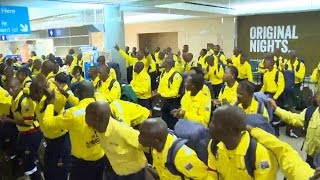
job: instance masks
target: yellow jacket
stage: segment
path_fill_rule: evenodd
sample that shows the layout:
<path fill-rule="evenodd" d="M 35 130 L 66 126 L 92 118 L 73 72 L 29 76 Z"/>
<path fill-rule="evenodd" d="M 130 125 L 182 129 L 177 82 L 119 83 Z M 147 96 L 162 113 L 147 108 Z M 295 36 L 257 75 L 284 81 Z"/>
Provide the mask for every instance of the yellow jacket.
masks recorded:
<path fill-rule="evenodd" d="M 147 162 L 143 149 L 138 140 L 139 132 L 135 130 L 123 123 L 119 122 L 110 117 L 106 132 L 104 133 L 98 133 L 100 140 L 101 145 L 104 150 L 108 159 L 109 160 L 113 170 L 119 175 L 123 176 L 136 173 L 143 169 L 146 166 Z"/>
<path fill-rule="evenodd" d="M 88 161 L 95 161 L 101 159 L 105 154 L 101 146 L 99 137 L 96 131 L 92 128 L 87 125 L 85 121 L 85 109 L 90 103 L 96 101 L 92 98 L 88 98 L 80 101 L 78 105 L 67 110 L 62 114 L 58 116 L 53 116 L 54 108 L 52 104 L 50 104 L 47 106 L 43 120 L 43 126 L 49 129 L 53 129 L 57 130 L 66 129 L 70 132 L 70 138 L 72 147 L 71 154 L 77 158 L 82 159 Z"/>
<path fill-rule="evenodd" d="M 239 63 L 238 68 L 237 66 L 239 74 L 238 76 L 238 79 L 248 79 L 248 81 L 253 82 L 253 76 L 251 66 L 249 62 L 245 61 L 245 63 L 243 64 Z"/>
<path fill-rule="evenodd" d="M 136 72 L 130 84 L 133 90 L 139 99 L 147 99 L 151 98 L 151 80 L 150 76 L 147 72 L 141 71 L 138 75 Z"/>
<path fill-rule="evenodd" d="M 99 93 L 103 94 L 109 103 L 116 99 L 120 99 L 121 95 L 121 87 L 119 82 L 115 80 L 112 86 L 111 85 L 111 89 L 109 89 L 110 83 L 111 83 L 113 79 L 110 75 L 107 80 L 104 83 L 101 79 L 97 84 L 96 89 Z"/>
<path fill-rule="evenodd" d="M 184 144 L 177 152 L 174 162 L 176 167 L 178 171 L 184 175 L 185 175 L 186 179 L 205 179 L 207 180 L 208 178 L 207 166 L 200 160 L 198 158 L 195 152 L 191 149 L 185 145 Z M 176 137 L 170 134 L 168 134 L 166 142 L 164 148 L 162 152 L 158 152 L 154 149 L 152 150 L 153 164 L 153 165 L 156 169 L 161 180 L 181 180 L 181 176 L 172 175 L 169 170 L 165 167 L 165 163 L 167 162 L 167 157 L 169 148 L 171 147 Z"/>
<path fill-rule="evenodd" d="M 243 109 L 246 114 L 257 114 L 259 106 L 259 103 L 253 96 L 250 106 L 246 109 L 243 108 L 242 103 L 238 104 L 238 106 L 242 109 Z M 268 122 L 269 120 L 269 116 L 266 108 L 264 106 L 263 109 L 262 115 L 267 118 Z"/>
<path fill-rule="evenodd" d="M 0 86 L 0 100 L 1 98 L 0 105 L 0 115 L 9 115 L 10 113 L 10 109 L 12 102 L 12 96 L 10 96 L 10 94 L 4 89 Z"/>
<path fill-rule="evenodd" d="M 133 127 L 140 124 L 149 117 L 150 113 L 150 111 L 146 108 L 137 104 L 126 101 L 119 100 L 115 100 L 111 103 L 110 104 L 110 110 L 111 108 L 112 117 L 121 122 L 123 122 L 129 126 Z"/>
<path fill-rule="evenodd" d="M 313 70 L 313 72 L 311 76 L 311 82 L 316 84 L 316 90 L 318 90 L 320 86 L 320 81 L 319 80 L 320 74 L 318 73 L 319 71 L 319 67 L 317 67 L 317 68 Z"/>
<path fill-rule="evenodd" d="M 93 80 L 91 80 L 94 86 L 95 88 L 100 80 L 99 76 L 98 76 Z"/>
<path fill-rule="evenodd" d="M 160 83 L 159 81 L 158 91 L 162 97 L 168 98 L 172 98 L 179 97 L 179 91 L 181 84 L 182 80 L 183 80 L 181 75 L 178 73 L 175 73 L 177 71 L 173 68 L 168 72 L 164 71 L 163 73 L 160 77 Z M 169 78 L 173 75 L 174 72 L 173 83 L 169 82 Z"/>
<path fill-rule="evenodd" d="M 79 83 L 85 80 L 81 75 L 79 79 L 78 79 L 75 77 L 72 78 L 71 83 L 71 84 L 79 82 Z"/>
<path fill-rule="evenodd" d="M 295 83 L 297 84 L 303 82 L 303 80 L 305 76 L 305 67 L 304 63 L 299 61 L 297 57 L 293 64 L 293 68 L 289 59 L 286 63 L 287 69 L 288 70 L 294 71 L 295 77 Z M 298 67 L 299 66 L 301 67 Z"/>
<path fill-rule="evenodd" d="M 265 74 L 267 71 L 268 70 L 264 68 L 264 63 L 265 59 L 262 59 L 259 64 L 258 68 L 258 72 L 261 74 Z"/>
<path fill-rule="evenodd" d="M 36 120 L 39 122 L 41 130 L 43 133 L 44 137 L 48 138 L 49 139 L 54 139 L 62 136 L 66 134 L 68 132 L 64 129 L 59 129 L 59 130 L 48 128 L 43 124 L 43 120 L 45 112 L 46 105 L 47 105 L 46 101 L 47 97 L 45 96 L 43 96 L 41 100 L 37 105 L 35 109 Z"/>
<path fill-rule="evenodd" d="M 234 66 L 238 68 L 238 67 L 240 63 L 241 55 L 240 53 L 237 57 L 234 55 L 232 56 L 231 60 L 233 64 L 227 64 L 233 66 Z"/>
<path fill-rule="evenodd" d="M 13 112 L 14 120 L 21 121 L 23 121 L 26 125 L 30 125 L 26 127 L 25 126 L 21 126 L 17 125 L 18 130 L 21 131 L 28 131 L 34 129 L 34 128 L 39 126 L 39 123 L 36 121 L 34 121 L 34 116 L 35 108 L 36 104 L 32 101 L 32 99 L 24 95 L 23 91 L 21 91 L 13 101 L 12 103 L 11 110 L 12 114 Z M 19 105 L 19 103 L 21 103 L 20 105 L 21 109 L 20 110 L 18 109 Z"/>
<path fill-rule="evenodd" d="M 213 67 L 209 66 L 208 77 L 208 78 L 211 83 L 211 84 L 215 85 L 219 85 L 219 84 L 223 83 L 224 70 L 223 66 L 222 66 L 217 63 L 215 63 Z"/>
<path fill-rule="evenodd" d="M 184 95 L 181 100 L 181 107 L 185 112 L 184 119 L 197 122 L 202 124 L 207 127 L 210 120 L 211 106 L 211 98 L 210 98 L 203 93 L 201 89 L 195 96 L 191 96 L 191 92 L 187 91 Z"/>
<path fill-rule="evenodd" d="M 250 136 L 248 132 L 243 132 L 241 140 L 236 149 L 232 150 L 228 150 L 222 142 L 217 143 L 217 154 L 215 157 L 212 152 L 211 147 L 212 139 L 209 143 L 208 148 L 208 165 L 213 171 L 212 175 L 215 179 L 236 180 L 234 179 L 245 180 L 253 180 L 252 176 L 249 175 L 246 168 L 244 157 L 247 152 L 249 145 L 250 140 Z M 272 180 L 276 179 L 277 173 L 278 168 L 276 159 L 274 155 L 267 149 L 259 143 L 257 142 L 255 163 L 256 167 L 254 171 L 254 179 L 265 180 Z"/>
<path fill-rule="evenodd" d="M 218 55 L 216 55 L 214 54 L 215 57 L 218 61 L 220 59 L 223 64 L 226 65 L 227 65 L 227 60 L 226 62 L 227 59 L 225 55 L 220 52 L 219 51 Z"/>
<path fill-rule="evenodd" d="M 238 82 L 234 82 L 236 83 L 231 87 L 229 87 L 226 83 L 224 86 L 220 91 L 219 96 L 218 94 L 218 99 L 221 103 L 223 99 L 226 99 L 232 106 L 237 100 L 237 94 Z"/>
<path fill-rule="evenodd" d="M 206 54 L 205 56 L 201 57 L 203 56 L 199 56 L 198 61 L 198 62 L 202 67 L 203 70 L 206 70 L 208 66 L 207 62 L 205 60 L 207 56 Z"/>
<path fill-rule="evenodd" d="M 319 132 L 320 126 L 319 108 L 317 108 L 313 114 L 309 122 L 309 124 L 307 129 L 306 140 L 305 138 L 306 150 L 307 154 L 311 156 L 314 156 L 315 154 L 320 152 L 320 142 L 319 138 L 314 138 L 320 136 L 320 130 Z M 293 113 L 282 109 L 278 107 L 277 107 L 275 111 L 275 114 L 279 116 L 282 120 L 294 126 L 301 127 L 303 127 L 305 118 L 306 109 L 305 109 L 299 114 Z"/>
<path fill-rule="evenodd" d="M 120 48 L 119 52 L 122 57 L 127 61 L 129 66 L 135 66 L 135 65 L 139 60 L 138 59 L 127 54 L 121 49 Z M 148 72 L 148 69 L 151 63 L 152 57 L 149 53 L 149 55 L 147 57 L 139 61 L 141 61 L 144 63 L 144 71 L 147 72 Z"/>
<path fill-rule="evenodd" d="M 191 68 L 193 67 L 197 67 L 198 65 L 197 61 L 193 59 L 194 60 L 192 60 L 189 62 L 185 64 L 185 68 L 184 72 L 189 73 Z"/>
<path fill-rule="evenodd" d="M 280 140 L 274 136 L 268 133 L 261 129 L 257 128 L 253 128 L 250 132 L 250 135 L 253 137 L 266 148 L 273 152 L 277 159 L 280 167 L 282 171 L 289 180 L 297 180 L 308 179 L 314 175 L 315 170 L 310 167 L 308 163 L 301 159 L 300 155 L 288 144 Z"/>
<path fill-rule="evenodd" d="M 275 56 L 274 55 L 275 68 L 277 68 L 279 70 L 283 70 L 282 64 L 283 66 L 285 62 L 285 61 L 282 56 L 277 57 Z"/>
<path fill-rule="evenodd" d="M 275 93 L 273 97 L 274 99 L 278 99 L 279 96 L 283 93 L 285 86 L 285 81 L 283 73 L 275 68 L 270 72 L 268 70 L 264 75 L 263 80 L 263 85 L 261 89 L 261 92 L 264 92 Z M 276 83 L 276 76 L 278 72 L 278 79 Z"/>

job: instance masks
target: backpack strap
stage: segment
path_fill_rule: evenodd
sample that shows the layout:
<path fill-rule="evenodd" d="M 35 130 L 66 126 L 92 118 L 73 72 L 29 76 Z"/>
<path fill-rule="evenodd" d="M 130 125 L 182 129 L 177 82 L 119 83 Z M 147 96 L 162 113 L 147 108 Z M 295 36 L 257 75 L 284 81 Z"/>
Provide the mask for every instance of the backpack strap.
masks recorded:
<path fill-rule="evenodd" d="M 305 131 L 307 131 L 309 123 L 311 119 L 313 114 L 317 108 L 318 107 L 312 106 L 308 106 L 306 110 L 304 121 L 304 127 L 303 127 Z M 302 151 L 305 143 L 306 137 L 305 137 L 301 147 L 301 151 Z"/>
<path fill-rule="evenodd" d="M 112 88 L 116 80 L 114 79 L 112 79 L 108 87 L 109 92 Z"/>
<path fill-rule="evenodd" d="M 22 101 L 27 97 L 29 96 L 25 93 L 23 93 L 23 95 L 19 98 L 17 110 L 16 108 L 15 112 L 19 112 L 21 114 L 22 107 L 21 106 Z"/>
<path fill-rule="evenodd" d="M 244 157 L 245 164 L 248 174 L 254 178 L 254 172 L 256 169 L 255 163 L 256 161 L 256 154 L 257 142 L 254 138 L 250 136 L 250 139 L 249 146 L 246 153 Z M 218 146 L 219 141 L 213 140 L 212 141 L 211 146 L 211 150 L 214 156 L 216 157 L 217 155 Z"/>
<path fill-rule="evenodd" d="M 170 77 L 168 80 L 168 88 L 170 88 L 170 86 L 173 82 L 175 74 L 179 73 L 180 74 L 179 72 L 175 71 Z"/>
<path fill-rule="evenodd" d="M 305 115 L 304 124 L 304 129 L 307 130 L 309 123 L 313 114 L 317 108 L 318 107 L 312 106 L 308 106 L 310 107 L 307 107 Z"/>
<path fill-rule="evenodd" d="M 279 75 L 280 71 L 279 70 L 276 72 L 275 79 L 274 81 L 276 82 L 277 85 L 279 79 Z"/>
<path fill-rule="evenodd" d="M 249 175 L 254 178 L 254 172 L 256 169 L 255 163 L 256 161 L 256 156 L 257 142 L 255 138 L 254 140 L 254 138 L 250 136 L 250 141 L 249 146 L 246 153 L 244 157 L 246 168 L 248 172 Z"/>
<path fill-rule="evenodd" d="M 181 147 L 186 144 L 188 140 L 187 139 L 183 139 L 180 138 L 176 139 L 168 151 L 167 158 L 167 162 L 166 160 L 165 166 L 170 172 L 171 174 L 180 176 L 182 179 L 183 180 L 185 179 L 183 174 L 177 170 L 177 169 L 174 163 L 175 158 L 178 151 Z"/>
<path fill-rule="evenodd" d="M 298 64 L 296 68 L 296 72 L 298 72 L 300 70 L 300 66 L 301 62 L 298 58 Z"/>
<path fill-rule="evenodd" d="M 224 84 L 221 89 L 220 91 L 223 95 L 226 85 L 227 84 Z"/>

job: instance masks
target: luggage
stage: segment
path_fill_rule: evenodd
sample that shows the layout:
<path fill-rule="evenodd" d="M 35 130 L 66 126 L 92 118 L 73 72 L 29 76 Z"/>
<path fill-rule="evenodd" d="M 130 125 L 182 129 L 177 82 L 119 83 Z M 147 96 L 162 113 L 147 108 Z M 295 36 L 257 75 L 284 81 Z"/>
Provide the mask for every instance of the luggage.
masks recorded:
<path fill-rule="evenodd" d="M 308 87 L 303 87 L 303 89 L 299 92 L 298 99 L 298 104 L 296 106 L 296 110 L 300 110 L 301 111 L 309 106 L 313 105 L 314 103 L 313 93 L 311 89 Z"/>

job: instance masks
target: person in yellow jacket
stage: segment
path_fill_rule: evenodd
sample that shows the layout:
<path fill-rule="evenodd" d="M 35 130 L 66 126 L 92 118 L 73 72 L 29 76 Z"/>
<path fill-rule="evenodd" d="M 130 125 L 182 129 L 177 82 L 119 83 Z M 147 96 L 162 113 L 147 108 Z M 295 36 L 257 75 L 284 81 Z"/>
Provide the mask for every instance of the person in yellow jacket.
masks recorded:
<path fill-rule="evenodd" d="M 86 107 L 91 103 L 95 101 L 94 96 L 95 90 L 91 82 L 87 81 L 84 81 L 80 83 L 78 90 L 78 96 L 80 100 L 79 104 L 67 110 L 62 114 L 54 117 L 54 107 L 53 102 L 55 101 L 55 97 L 53 92 L 45 91 L 46 93 L 48 104 L 45 110 L 43 121 L 43 126 L 48 129 L 57 130 L 65 129 L 69 131 L 71 144 L 72 147 L 71 151 L 72 157 L 72 161 L 69 180 L 84 179 L 91 179 L 102 180 L 106 163 L 105 155 L 104 151 L 101 146 L 99 137 L 96 130 L 86 124 L 85 117 L 87 116 L 86 111 Z"/>
<path fill-rule="evenodd" d="M 198 65 L 197 61 L 194 59 L 193 58 L 193 54 L 191 53 L 186 53 L 182 55 L 183 57 L 184 62 L 185 60 L 185 67 L 184 71 L 185 73 L 189 73 L 191 68 L 193 67 L 197 67 Z"/>
<path fill-rule="evenodd" d="M 41 71 L 41 69 L 42 61 L 38 59 L 37 59 L 33 61 L 31 69 L 32 75 L 34 77 L 38 75 Z"/>
<path fill-rule="evenodd" d="M 69 135 L 67 131 L 63 129 L 59 129 L 59 130 L 47 128 L 43 125 L 43 120 L 46 106 L 48 105 L 47 98 L 44 94 L 44 89 L 48 88 L 48 84 L 44 75 L 40 73 L 40 75 L 33 79 L 30 88 L 30 96 L 33 101 L 37 103 L 35 111 L 36 120 L 39 122 L 41 130 L 42 131 L 46 141 L 46 146 L 44 154 L 44 171 L 43 171 L 45 179 L 49 179 L 51 178 L 64 180 L 68 180 L 68 169 L 70 161 L 70 155 L 71 147 L 69 137 Z"/>
<path fill-rule="evenodd" d="M 198 58 L 198 62 L 201 66 L 203 70 L 203 71 L 205 74 L 205 79 L 209 79 L 206 77 L 208 76 L 207 74 L 207 70 L 208 64 L 206 60 L 207 56 L 208 58 L 207 54 L 207 50 L 206 49 L 202 49 L 200 52 L 200 56 Z"/>
<path fill-rule="evenodd" d="M 260 91 L 268 95 L 274 99 L 276 100 L 280 97 L 284 90 L 285 86 L 285 82 L 283 73 L 274 67 L 274 63 L 275 63 L 272 57 L 267 57 L 264 62 L 264 67 L 266 68 L 267 72 L 265 73 L 263 79 L 264 77 L 263 85 Z"/>
<path fill-rule="evenodd" d="M 116 99 L 118 100 L 115 100 L 111 103 L 109 104 L 111 111 L 111 116 L 115 119 L 121 122 L 123 122 L 129 126 L 130 126 L 136 129 L 141 123 L 149 117 L 150 117 L 150 113 L 149 109 L 146 108 L 137 104 L 131 102 L 120 100 Z"/>
<path fill-rule="evenodd" d="M 318 90 L 315 95 L 315 99 L 318 107 L 315 109 L 309 121 L 309 123 L 306 129 L 307 132 L 305 141 L 306 145 L 307 158 L 306 161 L 310 166 L 314 168 L 315 167 L 313 163 L 313 158 L 316 154 L 320 152 L 320 142 L 318 138 L 317 137 L 319 134 L 319 129 L 320 127 L 318 121 L 319 123 L 319 117 L 320 95 L 320 91 Z M 279 116 L 282 120 L 291 125 L 299 127 L 304 127 L 306 112 L 307 114 L 307 109 L 305 109 L 300 113 L 299 114 L 290 112 L 285 110 L 278 107 L 275 101 L 271 99 L 269 99 L 271 106 L 275 111 L 274 113 Z"/>
<path fill-rule="evenodd" d="M 227 65 L 232 66 L 230 65 L 234 66 L 238 68 L 238 65 L 239 67 L 242 52 L 241 49 L 237 48 L 235 48 L 233 52 L 233 55 L 231 59 L 227 59 Z"/>
<path fill-rule="evenodd" d="M 98 101 L 92 103 L 87 106 L 86 111 L 86 116 L 85 120 L 89 127 L 91 127 L 96 130 L 102 147 L 103 148 L 110 163 L 117 176 L 118 177 L 114 179 L 145 179 L 145 173 L 144 169 L 147 164 L 147 160 L 144 154 L 143 148 L 140 144 L 138 140 L 139 132 L 133 129 L 125 124 L 120 122 L 116 120 L 111 117 L 111 113 L 109 105 L 104 102 Z"/>
<path fill-rule="evenodd" d="M 164 70 L 164 68 L 160 68 L 160 67 L 163 62 L 165 58 L 166 54 L 165 52 L 159 52 L 158 56 L 156 56 L 156 64 L 159 72 L 162 73 Z"/>
<path fill-rule="evenodd" d="M 269 116 L 266 108 L 263 104 L 259 104 L 259 102 L 254 98 L 255 84 L 249 81 L 245 80 L 240 82 L 239 83 L 237 91 L 237 101 L 236 105 L 242 109 L 243 109 L 246 114 L 260 114 L 264 116 L 269 122 Z"/>
<path fill-rule="evenodd" d="M 148 69 L 150 65 L 152 58 L 148 51 L 145 51 L 145 52 L 141 50 L 138 51 L 136 57 L 129 56 L 129 55 L 124 52 L 126 51 L 124 51 L 116 44 L 114 48 L 118 51 L 119 51 L 120 55 L 127 61 L 128 61 L 128 63 L 133 65 L 134 66 L 138 61 L 142 61 L 144 64 L 144 71 L 148 72 Z"/>
<path fill-rule="evenodd" d="M 260 143 L 269 150 L 275 155 L 277 159 L 282 172 L 284 173 L 285 177 L 291 180 L 295 180 L 308 179 L 314 176 L 315 170 L 310 167 L 309 164 L 302 160 L 300 156 L 289 144 L 284 142 L 280 140 L 274 136 L 259 128 L 254 128 L 250 126 L 247 126 L 247 129 L 252 137 L 253 137 Z"/>
<path fill-rule="evenodd" d="M 200 74 L 203 78 L 204 76 L 204 74 L 201 67 L 199 66 L 197 67 L 192 67 L 190 70 L 189 75 L 194 74 Z M 209 99 L 213 98 L 211 96 L 211 92 L 208 86 L 204 83 L 203 86 L 202 90 L 201 90 L 206 97 L 207 95 Z"/>
<path fill-rule="evenodd" d="M 70 90 L 68 92 L 68 84 L 67 86 L 68 81 L 68 77 L 64 73 L 60 73 L 56 75 L 53 74 L 54 65 L 52 62 L 47 60 L 42 63 L 41 71 L 42 73 L 46 78 L 50 90 L 55 92 L 55 97 L 54 108 L 55 114 L 60 114 L 63 112 L 66 105 L 67 101 L 71 103 L 72 104 L 77 104 L 79 100 L 73 94 Z"/>
<path fill-rule="evenodd" d="M 294 91 L 293 95 L 294 99 L 293 105 L 294 103 L 296 105 L 298 101 L 297 97 L 304 78 L 305 76 L 305 67 L 304 63 L 299 60 L 298 58 L 295 50 L 291 50 L 290 49 L 289 54 L 290 59 L 286 61 L 285 65 L 284 70 L 289 70 L 294 72 L 295 78 L 295 82 L 293 90 Z"/>
<path fill-rule="evenodd" d="M 222 87 L 218 96 L 218 100 L 215 100 L 214 103 L 217 106 L 225 104 L 229 104 L 233 105 L 236 102 L 237 98 L 237 94 L 238 82 L 235 80 L 237 80 L 238 72 L 237 68 L 233 66 L 228 66 L 226 70 L 223 78 L 225 83 Z"/>
<path fill-rule="evenodd" d="M 0 107 L 0 115 L 9 115 L 10 113 L 10 109 L 12 101 L 12 96 L 4 89 L 0 86 L 0 100 L 1 98 Z"/>
<path fill-rule="evenodd" d="M 17 78 L 12 78 L 8 80 L 7 88 L 9 92 L 13 99 L 11 109 L 13 115 L 13 119 L 7 118 L 5 115 L 0 118 L 0 123 L 6 123 L 8 122 L 16 124 L 19 132 L 19 138 L 17 139 L 16 152 L 16 157 L 14 157 L 17 161 L 21 161 L 24 169 L 24 175 L 29 176 L 31 180 L 37 180 L 41 179 L 41 173 L 36 163 L 38 159 L 38 149 L 40 145 L 43 135 L 39 128 L 39 123 L 35 119 L 34 114 L 35 108 L 35 104 L 29 96 L 23 92 L 23 88 L 20 82 Z"/>
<path fill-rule="evenodd" d="M 30 57 L 33 61 L 37 59 L 39 59 L 39 58 L 36 53 L 35 51 L 31 51 L 30 56 Z"/>
<path fill-rule="evenodd" d="M 101 66 L 108 66 L 109 67 L 107 63 L 106 62 L 105 56 L 99 56 L 97 60 L 100 67 Z M 109 74 L 112 78 L 117 80 L 117 75 L 114 69 L 112 68 L 110 68 L 110 73 Z"/>
<path fill-rule="evenodd" d="M 210 174 L 216 179 L 239 179 L 243 180 L 260 179 L 276 179 L 278 166 L 276 158 L 271 151 L 270 151 L 250 136 L 246 129 L 246 116 L 243 110 L 236 106 L 225 105 L 217 108 L 213 114 L 213 118 L 210 123 L 209 128 L 209 132 L 212 138 L 209 143 L 208 148 L 208 167 L 212 170 Z M 252 159 L 253 162 L 248 161 L 245 157 L 247 153 L 254 153 L 255 158 Z"/>
<path fill-rule="evenodd" d="M 215 60 L 213 56 L 208 56 L 206 59 L 206 60 L 208 64 L 208 79 L 212 85 L 213 89 L 213 99 L 217 99 L 220 91 L 223 85 L 223 82 L 224 70 L 223 66 L 216 61 Z"/>
<path fill-rule="evenodd" d="M 147 72 L 143 71 L 144 65 L 142 62 L 137 62 L 134 67 L 134 71 L 135 75 L 134 74 L 133 79 L 130 83 L 131 86 L 138 98 L 138 104 L 139 104 L 144 107 L 145 107 L 150 110 L 152 110 L 151 97 L 151 80 L 150 76 Z"/>
<path fill-rule="evenodd" d="M 111 102 L 116 99 L 120 99 L 121 95 L 121 86 L 119 82 L 111 77 L 109 74 L 110 72 L 110 67 L 106 66 L 107 65 L 103 65 L 99 67 L 99 81 L 97 84 L 96 88 L 97 92 L 98 92 L 104 95 L 108 102 Z"/>
<path fill-rule="evenodd" d="M 93 83 L 93 84 L 95 88 L 100 79 L 99 76 L 99 72 L 98 67 L 94 66 L 91 66 L 88 71 L 88 74 L 91 79 L 91 80 Z"/>
<path fill-rule="evenodd" d="M 179 119 L 174 118 L 171 113 L 172 110 L 180 107 L 180 102 L 181 98 L 179 93 L 180 87 L 182 84 L 183 79 L 181 75 L 181 74 L 178 73 L 174 67 L 175 62 L 172 58 L 168 57 L 162 62 L 161 67 L 165 68 L 165 71 L 160 75 L 160 79 L 157 93 L 161 95 L 161 97 L 163 100 L 163 108 L 161 109 L 162 115 L 162 117 L 167 124 L 170 129 L 173 129 L 175 124 L 178 120 Z"/>
<path fill-rule="evenodd" d="M 238 81 L 247 80 L 251 82 L 253 82 L 253 78 L 252 69 L 250 63 L 249 64 L 247 55 L 243 54 L 241 54 L 240 63 L 237 68 L 238 68 L 239 75 L 238 76 Z"/>
<path fill-rule="evenodd" d="M 24 68 L 17 69 L 19 70 L 16 72 L 16 76 L 18 80 L 19 80 L 23 87 L 23 91 L 27 94 L 29 94 L 29 91 L 30 85 L 32 81 L 30 77 L 28 75 L 26 67 Z"/>
<path fill-rule="evenodd" d="M 316 84 L 316 89 L 317 91 L 320 87 L 320 62 L 317 67 L 313 70 L 311 77 L 311 82 Z"/>
<path fill-rule="evenodd" d="M 204 78 L 202 75 L 198 74 L 190 74 L 187 79 L 186 86 L 186 91 L 187 91 L 184 95 L 181 100 L 181 108 L 172 110 L 172 112 L 173 116 L 179 119 L 182 118 L 192 121 L 200 123 L 207 127 L 209 123 L 211 110 L 211 98 L 205 95 L 202 91 L 202 90 L 204 83 Z"/>
<path fill-rule="evenodd" d="M 213 47 L 215 59 L 219 62 L 217 63 L 222 63 L 223 65 L 227 65 L 227 59 L 225 55 L 224 56 L 223 52 L 221 52 L 221 48 L 220 45 L 216 45 Z"/>
<path fill-rule="evenodd" d="M 82 68 L 79 66 L 75 66 L 73 69 L 72 73 L 72 77 L 71 84 L 72 84 L 79 82 L 83 82 L 81 81 L 85 80 L 82 76 Z"/>
<path fill-rule="evenodd" d="M 279 70 L 283 70 L 283 67 L 282 69 L 285 59 L 281 56 L 281 52 L 280 48 L 276 48 L 275 50 L 274 48 L 273 56 L 275 63 L 275 68 L 277 68 Z"/>
<path fill-rule="evenodd" d="M 160 119 L 148 119 L 141 124 L 139 130 L 140 130 L 139 141 L 142 146 L 152 148 L 153 166 L 156 170 L 161 180 L 178 180 L 183 179 L 178 175 L 173 175 L 166 167 L 167 158 L 169 150 L 177 138 L 173 135 L 169 134 L 167 128 L 168 128 L 166 124 L 163 120 L 159 118 Z M 179 172 L 184 176 L 184 179 L 210 179 L 208 176 L 207 166 L 199 159 L 194 151 L 185 145 L 184 145 L 178 150 L 174 160 L 174 165 Z"/>

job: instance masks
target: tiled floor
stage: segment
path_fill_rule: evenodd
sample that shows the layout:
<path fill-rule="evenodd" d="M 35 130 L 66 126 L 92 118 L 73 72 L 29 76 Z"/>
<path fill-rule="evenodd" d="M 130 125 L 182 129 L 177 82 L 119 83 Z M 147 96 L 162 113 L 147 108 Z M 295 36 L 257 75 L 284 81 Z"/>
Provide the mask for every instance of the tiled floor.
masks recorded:
<path fill-rule="evenodd" d="M 291 138 L 285 135 L 285 127 L 280 129 L 280 135 L 279 139 L 283 141 L 288 143 L 289 144 L 299 153 L 303 160 L 304 159 L 305 161 L 306 157 L 306 154 L 304 150 L 302 151 L 301 152 L 301 148 L 304 138 Z M 277 177 L 277 180 L 283 180 L 284 176 L 280 169 L 279 169 Z"/>

